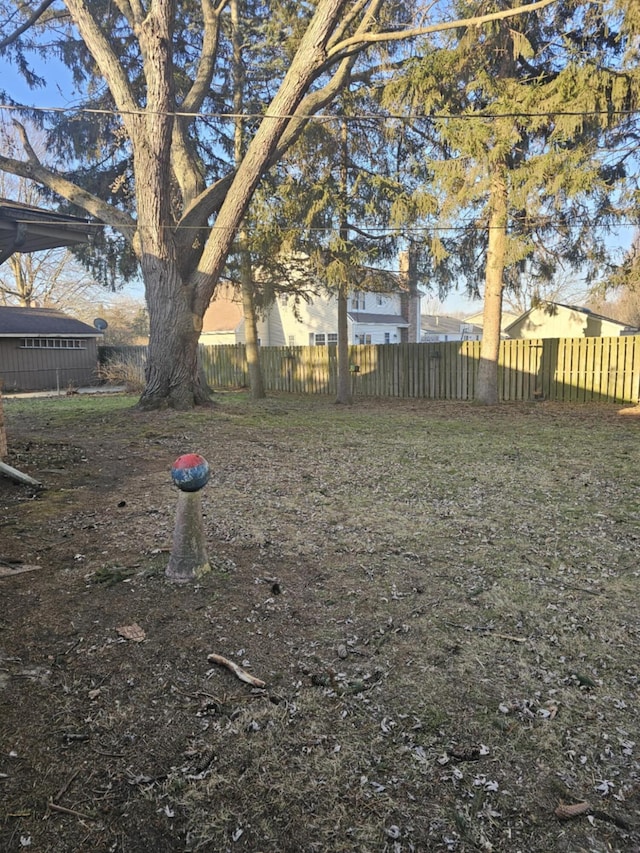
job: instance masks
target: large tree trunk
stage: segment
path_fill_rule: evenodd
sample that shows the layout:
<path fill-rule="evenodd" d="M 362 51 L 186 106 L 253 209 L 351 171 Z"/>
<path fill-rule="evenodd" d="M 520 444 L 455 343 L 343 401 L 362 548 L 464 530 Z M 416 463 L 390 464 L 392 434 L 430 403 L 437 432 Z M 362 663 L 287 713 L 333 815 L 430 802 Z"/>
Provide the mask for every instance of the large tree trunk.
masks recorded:
<path fill-rule="evenodd" d="M 508 193 L 505 164 L 497 164 L 492 179 L 489 205 L 490 205 L 487 262 L 485 277 L 485 292 L 483 316 L 483 332 L 474 401 L 487 405 L 494 405 L 499 402 L 498 385 L 498 365 L 505 261 L 507 238 Z"/>
<path fill-rule="evenodd" d="M 144 409 L 153 409 L 168 406 L 182 411 L 210 402 L 208 389 L 203 383 L 198 357 L 198 345 L 203 319 L 192 311 L 188 289 L 184 287 L 175 266 L 149 255 L 144 255 L 142 265 L 150 322 L 150 333 L 146 371 L 146 386 L 138 405 Z"/>

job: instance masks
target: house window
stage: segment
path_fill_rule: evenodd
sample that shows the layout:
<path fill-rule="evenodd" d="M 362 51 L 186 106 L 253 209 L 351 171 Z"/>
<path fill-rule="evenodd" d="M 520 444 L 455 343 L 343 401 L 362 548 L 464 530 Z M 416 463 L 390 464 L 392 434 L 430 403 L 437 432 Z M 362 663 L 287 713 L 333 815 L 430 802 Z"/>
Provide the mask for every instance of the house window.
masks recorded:
<path fill-rule="evenodd" d="M 44 338 L 24 338 L 20 346 L 22 348 L 68 349 L 81 350 L 86 349 L 86 341 L 82 339 L 45 338 Z"/>
<path fill-rule="evenodd" d="M 364 293 L 358 292 L 356 291 L 353 295 L 351 302 L 351 306 L 352 310 L 365 310 L 365 297 Z"/>
<path fill-rule="evenodd" d="M 329 346 L 337 346 L 338 341 L 338 337 L 337 333 L 328 333 L 327 336 L 327 342 Z"/>
<path fill-rule="evenodd" d="M 384 342 L 385 344 L 389 344 L 390 342 L 390 333 L 386 332 L 385 334 L 384 332 Z"/>
<path fill-rule="evenodd" d="M 289 335 L 288 340 L 288 344 L 290 347 L 295 346 L 295 336 L 293 335 Z"/>
<path fill-rule="evenodd" d="M 370 345 L 372 340 L 371 334 L 362 334 L 356 336 L 358 344 L 363 345 Z"/>
<path fill-rule="evenodd" d="M 316 333 L 315 336 L 315 345 L 318 346 L 324 346 L 326 343 L 326 337 L 324 333 Z"/>

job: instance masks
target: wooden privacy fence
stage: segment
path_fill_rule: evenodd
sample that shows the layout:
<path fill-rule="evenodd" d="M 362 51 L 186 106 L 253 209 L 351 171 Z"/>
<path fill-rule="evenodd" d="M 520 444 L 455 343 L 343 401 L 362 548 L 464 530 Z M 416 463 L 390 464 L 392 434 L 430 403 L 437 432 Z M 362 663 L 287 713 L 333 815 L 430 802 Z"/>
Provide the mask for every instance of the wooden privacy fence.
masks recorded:
<path fill-rule="evenodd" d="M 501 341 L 499 359 L 499 396 L 504 401 L 540 399 L 577 402 L 638 402 L 640 398 L 640 335 L 609 338 L 594 337 L 561 339 L 511 340 Z M 353 393 L 358 396 L 473 400 L 481 344 L 477 341 L 439 343 L 350 346 Z M 262 347 L 261 362 L 266 390 L 308 394 L 337 394 L 337 353 L 335 347 Z M 236 388 L 248 385 L 248 372 L 243 344 L 200 347 L 202 366 L 212 388 Z M 129 356 L 144 361 L 145 347 L 109 347 L 109 358 Z"/>

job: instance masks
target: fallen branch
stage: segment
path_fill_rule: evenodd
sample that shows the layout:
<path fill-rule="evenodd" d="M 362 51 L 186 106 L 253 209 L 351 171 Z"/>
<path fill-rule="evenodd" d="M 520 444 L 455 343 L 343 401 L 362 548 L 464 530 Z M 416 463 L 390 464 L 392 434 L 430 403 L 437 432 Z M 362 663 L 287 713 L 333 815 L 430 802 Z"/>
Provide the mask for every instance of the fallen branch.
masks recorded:
<path fill-rule="evenodd" d="M 219 665 L 226 667 L 237 676 L 237 678 L 244 682 L 251 684 L 253 686 L 261 688 L 265 687 L 265 682 L 251 675 L 232 661 L 222 656 L 213 653 L 208 655 L 208 660 Z"/>
<path fill-rule="evenodd" d="M 11 479 L 24 484 L 42 487 L 42 483 L 41 483 L 28 475 L 23 473 L 9 465 L 0 461 L 0 474 L 3 474 Z"/>

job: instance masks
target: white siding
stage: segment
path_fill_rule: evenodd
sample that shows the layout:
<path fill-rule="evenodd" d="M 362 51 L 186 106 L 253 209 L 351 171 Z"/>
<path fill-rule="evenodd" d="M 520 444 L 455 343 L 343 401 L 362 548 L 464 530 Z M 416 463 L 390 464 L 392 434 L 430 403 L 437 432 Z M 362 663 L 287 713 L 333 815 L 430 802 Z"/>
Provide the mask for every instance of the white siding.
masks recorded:
<path fill-rule="evenodd" d="M 268 330 L 268 340 L 263 340 L 264 345 L 277 346 L 293 345 L 298 346 L 308 346 L 310 342 L 310 335 L 321 334 L 337 334 L 337 299 L 333 296 L 321 297 L 313 295 L 309 302 L 301 299 L 296 306 L 293 297 L 278 297 L 272 307 L 269 315 Z"/>
<path fill-rule="evenodd" d="M 262 346 L 307 346 L 316 343 L 315 335 L 324 335 L 324 342 L 328 344 L 328 335 L 336 336 L 338 331 L 338 299 L 332 294 L 322 295 L 313 294 L 308 301 L 301 299 L 296 303 L 293 297 L 284 295 L 277 297 L 265 318 L 259 322 L 258 333 Z M 359 292 L 358 297 L 358 313 L 354 308 L 354 294 L 348 297 L 348 313 L 376 314 L 382 316 L 401 315 L 401 298 L 399 294 L 380 294 Z M 359 343 L 359 336 L 371 335 L 371 344 L 386 344 L 385 333 L 389 336 L 389 343 L 400 343 L 402 326 L 388 323 L 376 323 L 370 316 L 365 322 L 349 319 L 349 344 Z"/>

